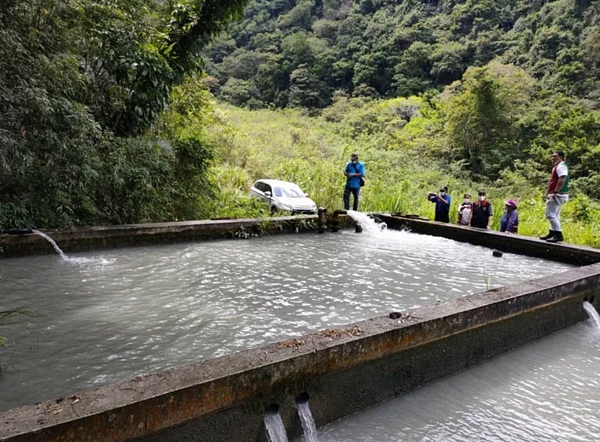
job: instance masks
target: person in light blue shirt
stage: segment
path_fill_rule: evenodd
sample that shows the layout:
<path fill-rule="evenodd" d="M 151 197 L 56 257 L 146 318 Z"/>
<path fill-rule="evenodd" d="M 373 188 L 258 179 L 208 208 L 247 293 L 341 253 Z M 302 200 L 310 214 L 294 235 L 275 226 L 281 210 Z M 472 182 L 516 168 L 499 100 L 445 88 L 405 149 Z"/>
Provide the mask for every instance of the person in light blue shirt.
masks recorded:
<path fill-rule="evenodd" d="M 429 195 L 429 199 L 431 202 L 436 204 L 435 211 L 435 221 L 449 223 L 449 213 L 451 201 L 451 198 L 448 194 L 448 186 L 442 186 L 438 195 L 433 193 Z"/>
<path fill-rule="evenodd" d="M 343 197 L 345 210 L 350 210 L 350 194 L 353 194 L 353 210 L 358 212 L 360 187 L 364 186 L 365 168 L 363 163 L 359 161 L 358 154 L 353 153 L 350 158 L 350 163 L 349 161 L 344 170 L 344 174 L 346 177 L 346 183 Z"/>

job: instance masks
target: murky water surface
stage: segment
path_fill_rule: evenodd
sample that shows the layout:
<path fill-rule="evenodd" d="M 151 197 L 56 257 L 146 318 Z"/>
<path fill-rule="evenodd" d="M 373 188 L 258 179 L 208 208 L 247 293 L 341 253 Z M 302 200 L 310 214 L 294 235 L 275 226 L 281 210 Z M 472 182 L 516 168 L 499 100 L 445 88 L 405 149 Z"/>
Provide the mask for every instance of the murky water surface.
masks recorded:
<path fill-rule="evenodd" d="M 455 375 L 433 383 L 321 429 L 318 436 L 320 442 L 562 442 L 597 442 L 600 438 L 600 377 L 597 372 L 600 365 L 600 331 L 588 324 L 581 324 Z"/>
<path fill-rule="evenodd" d="M 21 319 L 21 323 L 8 329 L 0 329 L 0 335 L 9 335 L 9 345 L 0 351 L 3 372 L 0 384 L 0 409 L 6 409 L 87 389 L 133 376 L 224 354 L 403 309 L 427 304 L 567 270 L 569 266 L 511 254 L 495 259 L 489 249 L 438 238 L 395 231 L 386 231 L 374 236 L 353 233 L 285 235 L 257 239 L 179 244 L 165 246 L 112 250 L 70 255 L 70 262 L 54 255 L 0 261 L 0 311 L 12 307 L 23 307 L 37 311 L 37 317 Z"/>

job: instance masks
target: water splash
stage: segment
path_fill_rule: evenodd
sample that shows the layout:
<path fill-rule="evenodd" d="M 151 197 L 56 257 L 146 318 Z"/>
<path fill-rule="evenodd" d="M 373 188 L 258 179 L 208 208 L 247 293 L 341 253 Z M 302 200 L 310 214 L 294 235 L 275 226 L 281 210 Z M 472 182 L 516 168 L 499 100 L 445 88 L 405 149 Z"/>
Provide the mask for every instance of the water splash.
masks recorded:
<path fill-rule="evenodd" d="M 302 402 L 297 402 L 297 407 L 303 429 L 305 440 L 305 442 L 318 442 L 316 426 L 307 400 Z"/>
<path fill-rule="evenodd" d="M 108 266 L 116 262 L 116 258 L 103 258 L 99 257 L 97 258 L 75 257 L 68 257 L 68 264 L 76 264 L 82 266 L 82 267 L 101 268 Z"/>
<path fill-rule="evenodd" d="M 587 313 L 592 323 L 596 328 L 600 328 L 600 316 L 592 304 L 584 300 L 583 305 L 583 306 Z"/>
<path fill-rule="evenodd" d="M 267 432 L 268 438 L 270 442 L 288 442 L 286 431 L 280 415 L 279 411 L 267 411 L 264 416 L 264 420 Z"/>
<path fill-rule="evenodd" d="M 362 228 L 364 232 L 375 235 L 387 229 L 387 224 L 384 222 L 377 223 L 373 218 L 364 213 L 359 212 L 350 210 L 346 213 Z"/>
<path fill-rule="evenodd" d="M 69 259 L 65 253 L 63 252 L 52 238 L 46 234 L 37 230 L 33 230 L 32 232 L 37 235 L 42 237 L 51 243 L 55 250 L 60 256 L 63 260 L 68 261 Z"/>

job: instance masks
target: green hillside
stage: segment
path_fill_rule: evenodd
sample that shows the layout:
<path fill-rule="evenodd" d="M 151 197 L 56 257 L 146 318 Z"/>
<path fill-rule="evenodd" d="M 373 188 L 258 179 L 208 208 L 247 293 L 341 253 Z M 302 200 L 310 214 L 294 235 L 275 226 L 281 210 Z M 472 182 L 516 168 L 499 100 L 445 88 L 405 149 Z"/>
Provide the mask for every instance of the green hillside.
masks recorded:
<path fill-rule="evenodd" d="M 220 98 L 232 104 L 249 108 L 302 108 L 311 115 L 322 114 L 329 121 L 341 121 L 348 118 L 347 109 L 361 108 L 365 111 L 355 137 L 379 136 L 380 132 L 394 133 L 384 147 L 428 159 L 431 165 L 463 174 L 485 186 L 507 176 L 524 177 L 541 187 L 548 172 L 548 159 L 553 148 L 567 151 L 576 191 L 600 199 L 600 6 L 600 2 L 568 0 L 549 1 L 496 0 L 438 1 L 313 0 L 263 1 L 253 0 L 245 11 L 243 20 L 231 26 L 231 30 L 208 48 L 207 72 L 213 74 L 204 81 Z M 389 125 L 383 116 L 373 124 L 373 107 L 367 102 L 415 96 L 411 105 L 389 106 L 388 114 L 399 118 L 394 124 Z M 427 116 L 420 147 L 407 135 L 404 126 L 417 116 Z"/>
<path fill-rule="evenodd" d="M 231 118 L 217 124 L 217 163 L 212 170 L 220 192 L 220 216 L 256 208 L 247 206 L 243 196 L 253 179 L 266 177 L 288 179 L 303 185 L 320 204 L 333 209 L 341 206 L 342 168 L 351 150 L 359 152 L 368 163 L 368 186 L 364 189 L 362 209 L 411 212 L 430 217 L 433 209 L 422 196 L 442 184 L 449 184 L 455 199 L 463 192 L 486 188 L 501 208 L 503 199 L 517 198 L 522 216 L 521 234 L 535 235 L 547 229 L 543 200 L 550 169 L 550 154 L 558 148 L 566 152 L 573 180 L 572 200 L 564 209 L 569 242 L 600 245 L 598 234 L 600 178 L 600 2 L 565 0 L 556 1 L 486 0 L 448 1 L 342 1 L 334 0 L 251 1 L 243 19 L 207 48 L 207 76 L 203 82 L 221 99 L 237 107 L 222 107 Z"/>
<path fill-rule="evenodd" d="M 339 93 L 355 96 L 382 97 L 408 96 L 434 89 L 439 90 L 461 78 L 468 67 L 485 65 L 493 60 L 523 68 L 544 89 L 594 101 L 597 106 L 600 98 L 600 2 L 581 0 L 429 0 L 253 0 L 245 11 L 243 20 L 231 27 L 231 31 L 211 47 L 209 53 L 209 71 L 219 82 L 212 84 L 221 97 L 234 104 L 254 108 L 272 105 L 320 108 L 328 106 Z"/>

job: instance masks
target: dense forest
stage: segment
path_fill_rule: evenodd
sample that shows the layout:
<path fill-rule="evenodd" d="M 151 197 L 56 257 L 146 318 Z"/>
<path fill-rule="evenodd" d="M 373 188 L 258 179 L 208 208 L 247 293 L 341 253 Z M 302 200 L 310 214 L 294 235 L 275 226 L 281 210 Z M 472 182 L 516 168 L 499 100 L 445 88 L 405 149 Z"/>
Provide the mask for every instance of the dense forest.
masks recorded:
<path fill-rule="evenodd" d="M 350 96 L 383 97 L 409 96 L 444 87 L 461 78 L 469 66 L 483 66 L 493 60 L 522 68 L 543 87 L 554 92 L 598 102 L 600 93 L 600 3 L 586 0 L 304 0 L 253 0 L 245 10 L 244 20 L 233 26 L 230 32 L 211 46 L 209 72 L 219 81 L 214 86 L 220 96 L 237 105 L 246 105 L 252 108 L 274 105 L 278 107 L 295 106 L 322 108 L 328 106 L 340 92 Z"/>
<path fill-rule="evenodd" d="M 244 12 L 244 19 L 207 48 L 207 84 L 218 97 L 234 105 L 254 109 L 298 108 L 332 122 L 357 118 L 354 137 L 377 137 L 392 131 L 394 135 L 378 146 L 404 152 L 406 156 L 422 158 L 432 167 L 441 167 L 451 176 L 465 176 L 486 186 L 510 176 L 511 180 L 524 177 L 534 186 L 542 186 L 548 172 L 548 158 L 552 149 L 563 149 L 568 155 L 578 192 L 600 199 L 600 2 L 577 0 L 539 1 L 509 0 L 424 1 L 414 0 L 287 0 L 267 1 L 253 0 Z M 420 126 L 418 139 L 406 135 L 414 130 L 416 117 Z M 395 97 L 414 97 L 410 101 L 395 102 Z M 348 110 L 363 109 L 360 117 Z"/>
<path fill-rule="evenodd" d="M 179 3 L 157 0 L 0 0 L 0 227 L 23 226 L 49 227 L 70 225 L 115 223 L 199 216 L 196 201 L 211 153 L 199 130 L 193 133 L 158 124 L 176 88 L 200 70 L 200 50 L 232 20 L 241 14 L 247 0 L 190 0 Z"/>

